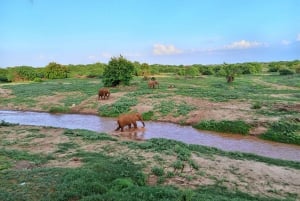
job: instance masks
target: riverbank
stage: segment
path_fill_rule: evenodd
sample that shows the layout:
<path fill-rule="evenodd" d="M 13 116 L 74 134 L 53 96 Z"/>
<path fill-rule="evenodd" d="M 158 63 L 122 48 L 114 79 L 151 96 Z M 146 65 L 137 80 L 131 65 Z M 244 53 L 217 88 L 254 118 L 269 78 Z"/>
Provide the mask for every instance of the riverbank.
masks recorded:
<path fill-rule="evenodd" d="M 222 151 L 197 145 L 188 145 L 170 140 L 162 139 L 153 139 L 145 141 L 129 141 L 125 138 L 119 137 L 114 137 L 101 133 L 91 131 L 35 126 L 8 125 L 0 127 L 1 138 L 0 151 L 0 178 L 2 182 L 0 189 L 6 196 L 0 195 L 1 200 L 11 199 L 16 201 L 20 198 L 28 200 L 57 199 L 62 197 L 66 200 L 84 198 L 88 200 L 89 196 L 107 199 L 115 196 L 130 197 L 134 196 L 142 200 L 147 200 L 151 194 L 157 200 L 165 198 L 178 201 L 178 197 L 189 195 L 191 200 L 202 200 L 222 198 L 224 200 L 238 199 L 243 200 L 297 200 L 300 196 L 299 192 L 300 180 L 300 162 L 291 162 L 260 157 L 239 153 L 222 152 Z"/>

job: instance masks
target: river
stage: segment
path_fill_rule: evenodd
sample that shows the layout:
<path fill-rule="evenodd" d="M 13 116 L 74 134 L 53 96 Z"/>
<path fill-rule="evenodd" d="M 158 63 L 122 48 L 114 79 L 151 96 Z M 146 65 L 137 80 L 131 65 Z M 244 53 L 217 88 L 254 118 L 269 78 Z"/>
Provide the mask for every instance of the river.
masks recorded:
<path fill-rule="evenodd" d="M 300 146 L 273 142 L 262 140 L 252 136 L 247 136 L 228 134 L 216 133 L 205 131 L 200 131 L 190 126 L 183 126 L 171 123 L 146 121 L 146 127 L 143 129 L 139 128 L 134 138 L 140 139 L 163 138 L 171 139 L 190 144 L 196 144 L 218 148 L 227 151 L 237 151 L 241 152 L 252 153 L 263 156 L 288 160 L 300 161 Z M 94 115 L 76 114 L 52 114 L 39 112 L 17 111 L 0 110 L 0 121 L 3 120 L 7 122 L 25 125 L 47 126 L 74 129 L 85 129 L 100 132 L 104 132 L 112 134 L 125 135 L 129 133 L 127 132 L 122 133 L 113 131 L 117 126 L 115 118 L 105 118 Z M 137 125 L 141 128 L 141 123 Z"/>

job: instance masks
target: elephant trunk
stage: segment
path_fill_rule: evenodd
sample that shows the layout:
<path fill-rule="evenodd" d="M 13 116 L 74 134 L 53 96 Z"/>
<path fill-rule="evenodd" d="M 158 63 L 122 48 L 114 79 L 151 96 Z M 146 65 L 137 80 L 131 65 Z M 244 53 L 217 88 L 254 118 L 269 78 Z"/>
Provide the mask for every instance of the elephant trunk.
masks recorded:
<path fill-rule="evenodd" d="M 141 120 L 141 121 L 143 125 L 144 128 L 145 126 L 145 125 L 144 121 Z"/>

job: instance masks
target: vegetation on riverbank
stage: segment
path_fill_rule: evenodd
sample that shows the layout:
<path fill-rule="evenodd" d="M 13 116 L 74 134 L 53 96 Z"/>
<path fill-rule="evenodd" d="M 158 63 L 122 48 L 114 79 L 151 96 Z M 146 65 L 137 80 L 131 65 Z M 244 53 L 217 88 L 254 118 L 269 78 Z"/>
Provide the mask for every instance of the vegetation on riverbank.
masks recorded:
<path fill-rule="evenodd" d="M 227 84 L 222 77 L 208 76 L 204 76 L 192 78 L 178 77 L 167 74 L 163 75 L 158 75 L 157 79 L 160 83 L 160 89 L 149 89 L 145 80 L 141 77 L 135 77 L 129 86 L 119 86 L 111 88 L 111 96 L 109 100 L 101 101 L 97 101 L 97 92 L 99 88 L 103 86 L 101 79 L 89 78 L 74 78 L 50 80 L 46 80 L 42 82 L 24 82 L 0 84 L 0 90 L 1 94 L 0 101 L 0 109 L 29 110 L 69 113 L 85 113 L 98 114 L 102 116 L 116 117 L 121 113 L 135 110 L 141 112 L 147 120 L 167 121 L 182 124 L 197 125 L 208 125 L 208 122 L 223 122 L 228 121 L 232 128 L 238 128 L 235 122 L 244 122 L 252 127 L 243 131 L 239 130 L 235 132 L 242 134 L 247 132 L 253 135 L 258 135 L 263 133 L 274 124 L 283 120 L 288 119 L 299 125 L 300 97 L 300 89 L 297 83 L 300 83 L 300 75 L 294 75 L 290 77 L 280 76 L 272 74 L 250 75 L 242 76 L 235 79 L 233 83 Z M 264 137 L 265 139 L 278 140 L 282 142 L 298 144 L 297 140 L 284 140 L 280 139 L 285 137 Z M 227 128 L 210 124 L 211 127 L 219 132 L 234 132 Z M 292 139 L 298 139 L 299 131 L 292 132 Z M 174 85 L 174 88 L 169 88 L 170 84 Z M 200 128 L 203 129 L 212 129 L 210 128 Z M 278 132 L 277 136 L 282 134 Z"/>
<path fill-rule="evenodd" d="M 189 145 L 171 140 L 161 139 L 153 139 L 142 142 L 129 141 L 121 137 L 113 137 L 107 134 L 78 129 L 75 130 L 45 127 L 10 125 L 4 124 L 0 129 L 0 182 L 0 200 L 6 201 L 11 200 L 114 200 L 122 201 L 129 200 L 168 200 L 173 201 L 221 200 L 297 200 L 300 196 L 297 183 L 299 176 L 300 162 L 273 159 L 235 152 L 227 152 L 212 148 L 196 145 Z"/>

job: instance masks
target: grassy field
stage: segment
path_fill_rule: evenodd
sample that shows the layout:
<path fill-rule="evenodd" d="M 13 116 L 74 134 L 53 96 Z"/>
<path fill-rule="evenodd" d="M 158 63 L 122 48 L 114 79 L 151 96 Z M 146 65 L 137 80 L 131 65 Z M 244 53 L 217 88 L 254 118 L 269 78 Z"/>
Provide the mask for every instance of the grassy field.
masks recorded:
<path fill-rule="evenodd" d="M 96 200 L 115 201 L 142 200 L 149 201 L 160 200 L 177 201 L 220 200 L 224 201 L 229 200 L 260 200 L 264 201 L 271 200 L 299 200 L 300 162 L 278 160 L 254 155 L 235 152 L 226 152 L 213 148 L 196 145 L 190 145 L 166 139 L 153 139 L 146 141 L 129 141 L 121 137 L 113 137 L 107 134 L 83 130 L 73 130 L 57 128 L 13 125 L 2 121 L 0 128 L 0 200 L 7 201 L 34 200 Z"/>
<path fill-rule="evenodd" d="M 146 120 L 164 121 L 192 125 L 199 129 L 242 134 L 248 134 L 261 136 L 265 139 L 278 141 L 286 143 L 300 144 L 300 129 L 299 125 L 300 117 L 300 76 L 296 74 L 291 76 L 281 76 L 269 73 L 269 74 L 238 76 L 233 83 L 227 83 L 224 77 L 204 76 L 188 79 L 183 77 L 168 75 L 160 75 L 156 77 L 160 84 L 159 88 L 149 89 L 146 82 L 140 77 L 135 77 L 129 86 L 121 86 L 110 88 L 111 96 L 109 100 L 97 101 L 97 90 L 103 86 L 101 79 L 75 79 L 47 80 L 43 82 L 33 82 L 0 84 L 0 109 L 29 110 L 69 113 L 89 113 L 104 116 L 116 117 L 121 113 L 135 110 L 141 112 Z M 279 133 L 273 129 L 279 124 L 284 130 Z M 173 84 L 175 88 L 168 88 Z"/>
<path fill-rule="evenodd" d="M 153 139 L 146 141 L 131 141 L 125 138 L 112 136 L 106 133 L 100 133 L 84 130 L 74 130 L 46 127 L 14 125 L 1 121 L 0 126 L 0 201 L 37 200 L 79 200 L 88 201 L 101 200 L 105 201 L 150 200 L 188 201 L 209 200 L 300 200 L 300 162 L 273 159 L 250 154 L 222 151 L 214 148 L 188 144 L 164 139 Z M 70 113 L 86 113 L 114 117 L 129 111 L 140 111 L 146 120 L 163 121 L 192 125 L 196 128 L 224 132 L 255 135 L 266 139 L 296 144 L 300 144 L 299 112 L 300 108 L 300 75 L 280 76 L 273 74 L 238 76 L 233 83 L 228 84 L 223 77 L 205 76 L 190 79 L 161 75 L 155 78 L 161 83 L 159 88 L 149 89 L 146 82 L 140 77 L 136 77 L 129 86 L 121 86 L 110 88 L 112 94 L 108 100 L 97 101 L 97 90 L 103 86 L 101 79 L 75 79 L 47 80 L 40 82 L 0 83 L 0 109 L 25 110 Z M 169 88 L 170 84 L 176 87 Z"/>

